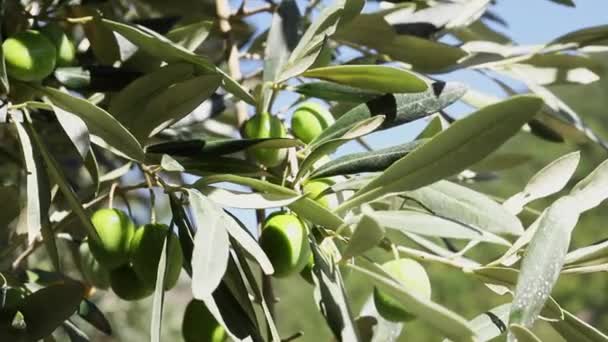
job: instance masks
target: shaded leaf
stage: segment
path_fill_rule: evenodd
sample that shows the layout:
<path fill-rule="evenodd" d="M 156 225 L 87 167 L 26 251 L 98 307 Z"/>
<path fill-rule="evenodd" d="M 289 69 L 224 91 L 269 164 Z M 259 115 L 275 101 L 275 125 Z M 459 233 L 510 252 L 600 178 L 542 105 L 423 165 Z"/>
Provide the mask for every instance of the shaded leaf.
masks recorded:
<path fill-rule="evenodd" d="M 81 301 L 77 311 L 78 316 L 79 316 L 90 324 L 98 330 L 107 335 L 112 335 L 112 329 L 110 323 L 104 315 L 93 302 L 85 298 Z"/>
<path fill-rule="evenodd" d="M 314 265 L 312 269 L 312 276 L 315 286 L 314 297 L 317 304 L 328 325 L 336 338 L 342 341 L 358 341 L 360 340 L 358 331 L 346 294 L 342 277 L 333 255 L 329 255 L 321 250 L 315 243 L 311 244 L 314 261 Z M 327 238 L 324 242 L 334 243 Z"/>
<path fill-rule="evenodd" d="M 293 90 L 309 97 L 315 97 L 331 101 L 348 102 L 359 103 L 369 101 L 382 95 L 382 93 L 359 88 L 352 87 L 328 82 L 309 82 L 298 85 Z"/>
<path fill-rule="evenodd" d="M 557 38 L 549 44 L 555 44 L 576 43 L 580 46 L 595 45 L 603 42 L 608 39 L 608 25 L 601 25 L 582 29 L 574 31 Z"/>
<path fill-rule="evenodd" d="M 564 315 L 564 319 L 551 322 L 552 327 L 567 341 L 594 342 L 604 342 L 608 341 L 608 336 L 589 324 L 567 311 L 563 310 Z"/>
<path fill-rule="evenodd" d="M 196 157 L 225 155 L 245 150 L 251 148 L 285 148 L 302 146 L 302 142 L 294 139 L 282 138 L 261 138 L 257 139 L 239 139 L 195 140 L 173 141 L 160 143 L 147 146 L 146 153 L 162 153 L 177 156 Z"/>
<path fill-rule="evenodd" d="M 363 152 L 350 154 L 337 158 L 326 163 L 316 169 L 311 173 L 310 178 L 319 178 L 340 175 L 346 175 L 355 174 L 363 172 L 375 172 L 384 170 L 394 163 L 394 162 L 403 157 L 416 148 L 428 141 L 426 140 L 418 140 L 399 145 L 367 152 Z"/>
<path fill-rule="evenodd" d="M 301 162 L 300 167 L 296 176 L 296 180 L 298 180 L 305 175 L 308 170 L 313 167 L 314 163 L 323 157 L 334 152 L 342 145 L 349 141 L 368 134 L 376 130 L 381 125 L 385 118 L 386 117 L 380 115 L 378 116 L 374 116 L 357 123 L 344 133 L 342 136 L 327 140 L 311 149 L 311 153 Z"/>
<path fill-rule="evenodd" d="M 35 292 L 25 298 L 19 307 L 19 311 L 23 314 L 27 327 L 28 340 L 37 340 L 49 335 L 76 311 L 84 295 L 84 287 L 79 283 L 72 281 L 51 285 Z"/>

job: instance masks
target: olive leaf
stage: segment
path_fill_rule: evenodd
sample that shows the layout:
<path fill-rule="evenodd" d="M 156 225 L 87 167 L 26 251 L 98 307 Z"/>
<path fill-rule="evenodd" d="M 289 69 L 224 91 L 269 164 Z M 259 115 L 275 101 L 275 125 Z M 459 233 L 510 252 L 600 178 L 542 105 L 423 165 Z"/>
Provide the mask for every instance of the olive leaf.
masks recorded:
<path fill-rule="evenodd" d="M 396 161 L 409 153 L 429 140 L 426 139 L 409 142 L 399 145 L 376 150 L 372 151 L 356 153 L 346 155 L 327 162 L 312 172 L 309 178 L 320 178 L 341 175 L 346 175 L 355 174 L 363 172 L 375 172 L 384 170 Z"/>
<path fill-rule="evenodd" d="M 194 238 L 194 246 L 192 254 L 192 289 L 194 298 L 204 300 L 211 296 L 212 292 L 218 287 L 226 270 L 229 256 L 229 239 L 225 224 L 221 217 L 223 211 L 203 195 L 197 189 L 189 189 L 188 193 L 194 219 L 193 222 L 197 229 Z"/>
<path fill-rule="evenodd" d="M 127 157 L 134 160 L 143 160 L 143 151 L 140 144 L 135 138 L 123 125 L 107 112 L 101 108 L 88 101 L 49 87 L 39 88 L 49 99 L 54 105 L 81 118 L 87 126 L 91 135 L 92 133 L 91 141 L 95 143 L 107 144 L 113 147 L 122 153 Z"/>
<path fill-rule="evenodd" d="M 332 66 L 310 69 L 302 74 L 306 77 L 315 78 L 333 82 L 357 88 L 368 89 L 384 93 L 413 93 L 424 92 L 428 87 L 427 83 L 420 77 L 413 73 L 396 67 L 377 65 L 342 65 L 338 66 Z"/>
<path fill-rule="evenodd" d="M 115 32 L 121 35 L 144 51 L 152 55 L 160 58 L 168 62 L 174 62 L 178 61 L 187 62 L 201 67 L 205 70 L 221 75 L 223 79 L 223 86 L 226 90 L 242 100 L 253 105 L 256 103 L 251 94 L 236 81 L 204 57 L 194 54 L 186 49 L 174 43 L 167 38 L 153 31 L 140 26 L 137 27 L 113 21 L 106 19 L 102 19 L 103 24 Z"/>
<path fill-rule="evenodd" d="M 518 132 L 522 125 L 532 118 L 542 106 L 542 100 L 533 96 L 517 96 L 499 103 L 488 106 L 458 121 L 430 141 L 399 160 L 360 190 L 351 198 L 335 210 L 340 212 L 365 202 L 373 200 L 387 194 L 415 189 L 434 182 L 460 171 L 484 158 L 511 137 Z"/>
<path fill-rule="evenodd" d="M 378 265 L 366 260 L 362 258 L 357 258 L 357 264 L 347 264 L 348 267 L 370 280 L 377 287 L 399 301 L 399 303 L 408 308 L 408 312 L 414 314 L 421 320 L 430 325 L 440 333 L 456 341 L 475 341 L 475 333 L 472 327 L 465 319 L 449 310 L 431 301 L 411 293 L 405 289 L 389 275 Z"/>
<path fill-rule="evenodd" d="M 386 129 L 413 121 L 436 112 L 448 106 L 460 98 L 466 91 L 466 86 L 459 83 L 453 82 L 446 83 L 440 82 L 432 83 L 430 88 L 433 88 L 421 93 L 409 94 L 387 94 L 356 106 L 338 118 L 335 123 L 326 129 L 308 145 L 308 149 L 312 149 L 328 140 L 336 138 L 342 135 L 358 123 L 377 115 L 383 115 L 387 117 L 380 129 Z"/>
<path fill-rule="evenodd" d="M 536 173 L 528 182 L 523 191 L 512 196 L 503 203 L 504 207 L 514 214 L 518 214 L 523 208 L 527 204 L 537 199 L 545 197 L 560 191 L 567 183 L 574 173 L 580 159 L 580 152 L 572 152 L 555 160 Z"/>

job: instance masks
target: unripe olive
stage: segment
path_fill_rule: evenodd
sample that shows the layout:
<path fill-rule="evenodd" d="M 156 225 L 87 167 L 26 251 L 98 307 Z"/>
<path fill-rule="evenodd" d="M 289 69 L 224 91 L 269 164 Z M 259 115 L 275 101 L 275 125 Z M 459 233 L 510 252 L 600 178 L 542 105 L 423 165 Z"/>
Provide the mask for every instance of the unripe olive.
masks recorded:
<path fill-rule="evenodd" d="M 430 299 L 431 295 L 431 284 L 425 269 L 417 261 L 410 259 L 396 259 L 388 262 L 382 265 L 383 270 L 385 271 L 398 281 L 405 289 L 425 299 Z M 374 301 L 377 311 L 382 317 L 390 321 L 398 322 L 409 321 L 415 319 L 414 315 L 410 314 L 402 304 L 389 295 L 376 288 L 374 290 Z"/>
<path fill-rule="evenodd" d="M 38 81 L 43 79 L 53 72 L 56 62 L 56 51 L 55 47 L 51 41 L 39 32 L 34 30 L 26 30 L 18 33 L 8 38 L 3 42 L 2 47 L 6 65 L 7 74 L 13 78 L 23 81 Z"/>
<path fill-rule="evenodd" d="M 135 271 L 131 266 L 127 264 L 117 268 L 111 271 L 110 274 L 111 288 L 116 295 L 122 299 L 129 301 L 139 300 L 149 296 L 154 292 L 155 284 L 150 284 L 146 283 L 138 277 Z"/>
<path fill-rule="evenodd" d="M 169 253 L 165 271 L 164 289 L 168 290 L 174 287 L 179 277 L 182 266 L 183 258 L 181 246 L 178 238 L 176 234 L 170 231 L 168 226 L 163 224 L 147 224 L 136 230 L 131 243 L 132 266 L 139 277 L 147 284 L 155 284 L 157 276 L 158 267 L 165 237 L 169 240 L 167 246 Z"/>
<path fill-rule="evenodd" d="M 59 25 L 51 23 L 41 29 L 40 32 L 44 35 L 55 45 L 56 49 L 56 66 L 62 67 L 72 65 L 75 59 L 76 49 L 74 45 Z"/>
<path fill-rule="evenodd" d="M 203 301 L 193 299 L 187 306 L 185 310 L 182 325 L 182 334 L 185 342 L 222 342 L 226 340 L 227 336 L 225 331 L 216 320 L 206 307 Z"/>
<path fill-rule="evenodd" d="M 255 139 L 258 138 L 284 138 L 287 134 L 282 122 L 277 117 L 273 116 L 266 112 L 263 112 L 255 115 L 245 122 L 242 128 L 242 133 L 245 138 Z M 275 167 L 282 163 L 286 158 L 287 153 L 286 149 L 258 148 L 253 147 L 247 150 L 249 157 L 259 163 L 268 167 Z"/>
<path fill-rule="evenodd" d="M 327 178 L 323 179 L 317 179 L 308 181 L 304 184 L 302 189 L 303 193 L 324 207 L 329 209 L 337 206 L 337 199 L 335 194 L 330 194 L 320 195 L 335 183 L 332 180 Z"/>
<path fill-rule="evenodd" d="M 307 102 L 302 104 L 294 111 L 291 122 L 291 128 L 293 135 L 305 143 L 309 143 L 318 136 L 321 132 L 334 123 L 334 119 L 331 113 L 325 108 L 319 104 L 312 102 Z"/>
<path fill-rule="evenodd" d="M 90 251 L 90 247 L 88 242 L 83 242 L 79 248 L 81 267 L 84 278 L 89 284 L 101 289 L 107 289 L 110 285 L 110 275 L 108 270 L 100 264 Z"/>
<path fill-rule="evenodd" d="M 89 240 L 90 249 L 95 257 L 104 267 L 110 271 L 122 265 L 127 264 L 130 260 L 130 245 L 135 229 L 134 223 L 125 212 L 117 209 L 100 209 L 93 214 L 91 220 L 97 232 L 99 240 L 91 238 Z"/>
<path fill-rule="evenodd" d="M 261 247 L 269 258 L 274 268 L 274 276 L 279 277 L 284 277 L 292 274 L 301 272 L 304 268 L 309 260 L 311 252 L 309 242 L 307 237 L 308 231 L 306 224 L 296 216 L 292 214 L 279 213 L 271 216 L 264 222 L 259 242 Z"/>

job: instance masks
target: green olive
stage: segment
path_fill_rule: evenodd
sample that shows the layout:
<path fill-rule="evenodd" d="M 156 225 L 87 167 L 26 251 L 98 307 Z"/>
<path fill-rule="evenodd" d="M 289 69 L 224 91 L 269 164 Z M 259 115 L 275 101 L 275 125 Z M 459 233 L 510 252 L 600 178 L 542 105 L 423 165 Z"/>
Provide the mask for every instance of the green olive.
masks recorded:
<path fill-rule="evenodd" d="M 292 214 L 279 213 L 270 216 L 264 223 L 259 242 L 262 248 L 270 260 L 274 268 L 274 276 L 279 277 L 285 277 L 302 271 L 309 260 L 311 251 L 308 239 L 308 230 L 306 224 L 296 216 Z"/>
<path fill-rule="evenodd" d="M 55 45 L 56 49 L 56 65 L 59 67 L 69 66 L 73 64 L 75 60 L 76 50 L 75 46 L 62 29 L 58 24 L 51 23 L 41 29 L 40 32 L 44 35 Z"/>
<path fill-rule="evenodd" d="M 225 331 L 216 320 L 206 307 L 203 301 L 193 299 L 187 306 L 185 310 L 182 325 L 182 332 L 185 342 L 222 342 L 226 340 L 227 336 Z"/>
<path fill-rule="evenodd" d="M 183 260 L 182 250 L 179 239 L 175 233 L 169 231 L 169 226 L 162 224 L 148 224 L 137 229 L 131 242 L 131 251 L 133 267 L 139 277 L 147 284 L 155 284 L 157 276 L 158 267 L 165 238 L 167 236 L 169 241 L 167 247 L 169 251 L 169 255 L 167 265 L 165 272 L 164 285 L 165 291 L 173 288 L 177 282 L 181 271 Z"/>
<path fill-rule="evenodd" d="M 325 108 L 319 104 L 312 102 L 307 102 L 302 104 L 294 111 L 291 122 L 291 130 L 295 137 L 296 137 L 305 143 L 309 143 L 317 137 L 321 132 L 334 123 L 334 119 L 331 113 Z"/>
<path fill-rule="evenodd" d="M 337 199 L 335 194 L 328 194 L 320 195 L 335 183 L 332 180 L 327 178 L 322 179 L 318 179 L 307 181 L 303 186 L 302 191 L 310 198 L 314 200 L 318 203 L 324 207 L 329 209 L 337 206 Z"/>
<path fill-rule="evenodd" d="M 91 220 L 96 230 L 99 240 L 91 238 L 89 240 L 90 249 L 95 257 L 104 267 L 110 271 L 129 262 L 130 260 L 130 243 L 135 231 L 135 227 L 133 222 L 125 212 L 117 209 L 100 209 L 93 214 Z"/>
<path fill-rule="evenodd" d="M 264 112 L 255 115 L 245 122 L 242 128 L 242 133 L 245 138 L 253 139 L 266 138 L 283 138 L 287 136 L 287 134 L 282 122 L 276 117 Z M 267 167 L 274 167 L 280 165 L 286 159 L 287 153 L 286 149 L 279 149 L 254 147 L 247 150 L 249 157 L 258 163 L 266 166 Z"/>
<path fill-rule="evenodd" d="M 45 78 L 53 72 L 56 62 L 56 51 L 55 47 L 51 41 L 39 32 L 34 30 L 26 30 L 18 33 L 6 39 L 3 43 L 2 48 L 6 65 L 7 74 L 12 78 L 23 81 L 39 81 Z"/>
<path fill-rule="evenodd" d="M 388 262 L 382 265 L 383 270 L 385 271 L 401 284 L 405 289 L 425 299 L 430 299 L 431 295 L 431 284 L 425 269 L 417 261 L 410 259 L 396 259 Z M 374 290 L 374 302 L 377 310 L 380 315 L 387 320 L 396 322 L 411 321 L 416 317 L 408 312 L 406 308 L 398 301 L 389 295 L 376 288 Z"/>
<path fill-rule="evenodd" d="M 110 276 L 109 272 L 106 268 L 101 265 L 91 252 L 88 242 L 83 242 L 79 248 L 81 267 L 83 275 L 85 281 L 94 286 L 101 289 L 107 289 L 110 285 Z"/>
<path fill-rule="evenodd" d="M 155 284 L 146 283 L 138 277 L 134 269 L 129 265 L 124 265 L 111 271 L 110 274 L 111 288 L 116 295 L 124 300 L 131 301 L 142 299 L 149 296 L 154 292 Z"/>

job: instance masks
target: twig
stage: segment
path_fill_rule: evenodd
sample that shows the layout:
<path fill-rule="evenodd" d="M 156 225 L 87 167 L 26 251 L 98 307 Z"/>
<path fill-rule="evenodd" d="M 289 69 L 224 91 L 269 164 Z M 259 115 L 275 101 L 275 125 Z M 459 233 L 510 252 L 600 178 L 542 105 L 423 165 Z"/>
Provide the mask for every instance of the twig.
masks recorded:
<path fill-rule="evenodd" d="M 229 74 L 233 79 L 238 80 L 242 79 L 242 75 L 240 65 L 239 52 L 231 32 L 232 28 L 229 19 L 231 15 L 230 5 L 228 0 L 216 0 L 216 11 L 219 22 L 220 31 L 225 35 L 227 42 L 228 59 L 227 60 Z M 237 121 L 239 127 L 248 118 L 246 104 L 242 101 L 237 101 L 235 104 L 236 109 Z"/>

